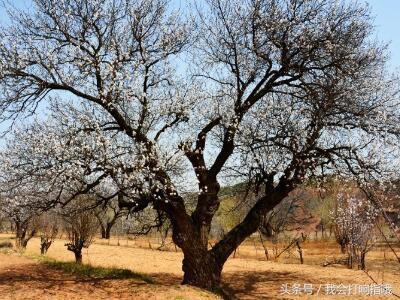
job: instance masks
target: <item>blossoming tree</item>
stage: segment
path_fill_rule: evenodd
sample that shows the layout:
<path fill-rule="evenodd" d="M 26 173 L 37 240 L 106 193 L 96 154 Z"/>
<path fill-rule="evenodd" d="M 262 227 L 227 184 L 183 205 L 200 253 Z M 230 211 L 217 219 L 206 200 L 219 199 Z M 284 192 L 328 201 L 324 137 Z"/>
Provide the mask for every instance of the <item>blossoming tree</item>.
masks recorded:
<path fill-rule="evenodd" d="M 78 1 L 34 0 L 34 8 L 29 12 L 10 10 L 11 25 L 0 28 L 0 109 L 3 119 L 14 119 L 35 111 L 39 103 L 53 99 L 55 116 L 50 123 L 37 121 L 26 133 L 20 132 L 5 152 L 5 171 L 14 174 L 12 180 L 42 180 L 41 189 L 49 193 L 48 202 L 71 201 L 79 195 L 92 191 L 100 193 L 102 184 L 112 182 L 115 188 L 104 200 L 123 192 L 119 205 L 137 211 L 150 207 L 169 218 L 173 232 L 173 241 L 183 250 L 183 283 L 209 288 L 219 286 L 224 263 L 240 243 L 257 230 L 263 217 L 308 177 L 335 173 L 350 176 L 365 184 L 370 180 L 394 175 L 385 160 L 396 156 L 398 127 L 398 108 L 396 80 L 388 75 L 385 68 L 386 54 L 385 47 L 374 41 L 368 7 L 343 1 L 313 0 L 209 0 L 195 2 L 195 16 L 173 10 L 165 0 L 83 0 Z M 252 185 L 258 197 L 244 219 L 210 249 L 207 244 L 212 220 L 218 210 L 220 183 L 225 175 L 238 176 Z M 185 195 L 188 189 L 200 191 L 193 209 L 189 209 Z"/>
<path fill-rule="evenodd" d="M 347 264 L 351 269 L 355 263 L 357 263 L 359 269 L 365 270 L 365 261 L 366 255 L 372 248 L 375 237 L 374 234 L 374 230 L 379 214 L 379 210 L 370 201 L 354 196 L 339 194 L 338 196 L 336 208 L 331 212 L 335 227 L 335 235 L 339 235 L 341 239 L 346 241 L 344 245 L 340 244 L 346 251 L 348 255 Z"/>

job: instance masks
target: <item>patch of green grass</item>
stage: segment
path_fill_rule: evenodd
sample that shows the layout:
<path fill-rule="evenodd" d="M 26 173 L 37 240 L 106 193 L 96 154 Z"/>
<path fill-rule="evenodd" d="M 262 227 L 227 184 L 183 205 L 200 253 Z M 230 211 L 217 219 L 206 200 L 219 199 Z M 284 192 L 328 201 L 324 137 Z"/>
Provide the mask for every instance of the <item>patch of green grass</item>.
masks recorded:
<path fill-rule="evenodd" d="M 138 279 L 150 284 L 154 284 L 155 283 L 154 279 L 149 276 L 131 271 L 132 270 L 127 269 L 111 268 L 97 267 L 85 264 L 78 264 L 74 262 L 64 262 L 53 260 L 46 258 L 39 259 L 47 266 L 54 269 L 60 270 L 67 273 L 79 276 L 88 277 L 98 279 Z"/>

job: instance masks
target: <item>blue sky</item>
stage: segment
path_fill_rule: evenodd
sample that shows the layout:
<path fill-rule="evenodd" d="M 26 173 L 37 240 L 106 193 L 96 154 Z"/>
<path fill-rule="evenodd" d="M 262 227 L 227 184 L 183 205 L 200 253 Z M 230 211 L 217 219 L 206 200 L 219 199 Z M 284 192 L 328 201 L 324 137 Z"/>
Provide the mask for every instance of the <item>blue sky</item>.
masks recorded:
<path fill-rule="evenodd" d="M 371 6 L 372 13 L 375 15 L 375 21 L 377 36 L 379 40 L 390 42 L 391 62 L 391 68 L 400 68 L 400 0 L 370 0 L 366 2 L 368 2 Z"/>

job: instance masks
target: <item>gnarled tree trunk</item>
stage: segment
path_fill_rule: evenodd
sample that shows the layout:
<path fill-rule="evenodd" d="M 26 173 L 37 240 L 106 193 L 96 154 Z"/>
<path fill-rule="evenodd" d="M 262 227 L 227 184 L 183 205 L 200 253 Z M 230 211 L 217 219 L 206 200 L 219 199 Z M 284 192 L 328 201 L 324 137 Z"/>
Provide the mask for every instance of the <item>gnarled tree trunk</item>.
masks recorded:
<path fill-rule="evenodd" d="M 74 253 L 75 258 L 75 262 L 79 264 L 83 263 L 82 262 L 82 250 L 83 246 L 78 245 L 78 246 L 71 244 L 66 244 L 68 250 Z"/>
<path fill-rule="evenodd" d="M 182 283 L 192 285 L 203 288 L 210 289 L 219 289 L 221 281 L 222 264 L 218 262 L 217 258 L 215 258 L 211 252 L 197 251 L 197 253 L 185 253 L 182 268 L 184 275 Z"/>
<path fill-rule="evenodd" d="M 284 185 L 271 189 L 270 193 L 260 198 L 253 208 L 249 212 L 243 221 L 226 234 L 224 238 L 214 245 L 211 249 L 207 249 L 209 229 L 211 223 L 203 222 L 203 223 L 192 221 L 196 215 L 195 213 L 190 217 L 173 218 L 173 241 L 183 250 L 184 256 L 182 269 L 184 273 L 183 284 L 188 284 L 211 290 L 220 289 L 222 269 L 227 259 L 242 242 L 253 233 L 257 231 L 264 215 L 271 210 L 283 199 L 284 199 L 292 188 Z"/>

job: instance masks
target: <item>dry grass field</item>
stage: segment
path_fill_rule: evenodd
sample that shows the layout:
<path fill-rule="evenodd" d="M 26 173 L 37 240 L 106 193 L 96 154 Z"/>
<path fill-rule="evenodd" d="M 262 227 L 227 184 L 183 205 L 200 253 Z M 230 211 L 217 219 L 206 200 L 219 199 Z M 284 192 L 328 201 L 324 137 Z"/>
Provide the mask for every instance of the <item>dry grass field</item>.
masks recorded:
<path fill-rule="evenodd" d="M 129 240 L 125 239 L 106 241 L 98 239 L 89 248 L 84 250 L 84 263 L 94 266 L 125 268 L 150 276 L 154 279 L 155 283 L 147 283 L 139 279 L 103 279 L 81 278 L 52 269 L 35 259 L 39 254 L 39 240 L 35 238 L 29 242 L 25 255 L 13 254 L 0 254 L 0 299 L 219 299 L 217 295 L 198 289 L 180 285 L 182 274 L 181 268 L 182 254 L 171 245 L 165 252 L 157 250 L 157 239 L 145 239 Z M 261 244 L 252 241 L 248 241 L 237 250 L 235 258 L 231 257 L 226 264 L 223 274 L 224 288 L 238 299 L 332 299 L 338 298 L 349 299 L 396 299 L 396 296 L 326 295 L 324 288 L 325 284 L 364 285 L 373 284 L 372 278 L 377 284 L 385 283 L 391 285 L 395 293 L 400 294 L 400 266 L 388 250 L 376 250 L 368 254 L 367 259 L 368 272 L 372 279 L 363 271 L 347 269 L 343 266 L 322 267 L 321 262 L 340 256 L 337 246 L 332 242 L 309 242 L 304 244 L 304 265 L 300 265 L 295 253 L 282 255 L 277 261 L 266 261 Z M 285 284 L 291 286 L 295 284 L 313 284 L 313 288 L 322 287 L 319 293 L 315 291 L 313 295 L 283 295 L 280 288 Z M 49 249 L 47 257 L 61 261 L 73 261 L 73 254 L 67 251 L 63 240 L 57 240 Z M 3 235 L 1 239 L 10 238 Z"/>

